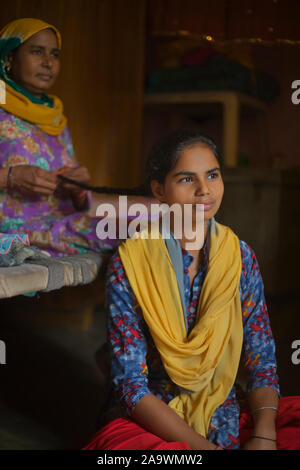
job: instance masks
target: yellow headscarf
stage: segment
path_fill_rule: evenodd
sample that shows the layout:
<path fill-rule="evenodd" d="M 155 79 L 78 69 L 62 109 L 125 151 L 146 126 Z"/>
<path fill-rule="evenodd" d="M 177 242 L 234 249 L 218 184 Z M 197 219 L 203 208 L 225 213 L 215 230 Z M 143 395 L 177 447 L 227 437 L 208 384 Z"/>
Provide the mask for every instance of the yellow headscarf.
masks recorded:
<path fill-rule="evenodd" d="M 180 296 L 175 273 L 164 239 L 129 239 L 119 247 L 119 253 L 129 281 L 134 292 L 168 375 L 182 390 L 169 404 L 184 420 L 200 434 L 206 438 L 212 413 L 226 400 L 235 381 L 240 359 L 243 337 L 242 315 L 239 288 L 239 282 L 241 271 L 241 255 L 238 237 L 227 227 L 215 222 L 215 231 L 210 232 L 209 266 L 199 300 L 196 323 L 189 335 L 186 331 Z"/>
<path fill-rule="evenodd" d="M 0 104 L 6 111 L 37 125 L 45 132 L 52 135 L 59 135 L 65 127 L 67 120 L 63 113 L 63 105 L 61 100 L 57 97 L 53 95 L 43 95 L 42 99 L 38 99 L 11 79 L 6 72 L 5 65 L 7 54 L 39 31 L 50 28 L 54 30 L 56 34 L 58 43 L 58 48 L 61 49 L 61 36 L 57 28 L 41 20 L 32 18 L 23 18 L 10 23 L 0 31 L 0 78 L 5 82 L 6 94 L 6 104 Z"/>

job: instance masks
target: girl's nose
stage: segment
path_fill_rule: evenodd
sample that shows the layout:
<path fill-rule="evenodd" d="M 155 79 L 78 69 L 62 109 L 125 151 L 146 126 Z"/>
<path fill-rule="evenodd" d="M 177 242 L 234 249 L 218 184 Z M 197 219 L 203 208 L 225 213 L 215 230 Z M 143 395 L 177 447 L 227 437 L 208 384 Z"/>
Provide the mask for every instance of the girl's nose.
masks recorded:
<path fill-rule="evenodd" d="M 209 194 L 209 187 L 206 181 L 204 180 L 200 181 L 198 181 L 198 183 L 195 194 L 198 196 L 202 195 L 206 195 Z"/>

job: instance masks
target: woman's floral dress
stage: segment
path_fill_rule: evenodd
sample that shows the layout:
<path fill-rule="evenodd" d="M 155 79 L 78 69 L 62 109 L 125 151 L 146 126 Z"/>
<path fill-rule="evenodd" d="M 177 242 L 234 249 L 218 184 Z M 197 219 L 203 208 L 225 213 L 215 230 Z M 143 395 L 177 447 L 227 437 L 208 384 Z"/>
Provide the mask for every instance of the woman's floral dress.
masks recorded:
<path fill-rule="evenodd" d="M 61 190 L 57 190 L 54 195 L 31 195 L 12 190 L 0 190 L 0 233 L 28 233 L 31 244 L 49 252 L 52 256 L 71 255 L 86 252 L 87 250 L 102 251 L 111 250 L 119 243 L 115 240 L 101 240 L 97 237 L 96 228 L 99 218 L 92 218 L 85 212 L 76 212 L 71 198 Z M 45 133 L 36 125 L 12 115 L 0 107 L 0 167 L 4 167 L 24 164 L 34 165 L 49 171 L 56 171 L 64 166 L 77 166 L 78 164 L 74 155 L 71 137 L 67 125 L 59 136 L 53 136 Z M 92 197 L 89 193 L 89 203 Z"/>

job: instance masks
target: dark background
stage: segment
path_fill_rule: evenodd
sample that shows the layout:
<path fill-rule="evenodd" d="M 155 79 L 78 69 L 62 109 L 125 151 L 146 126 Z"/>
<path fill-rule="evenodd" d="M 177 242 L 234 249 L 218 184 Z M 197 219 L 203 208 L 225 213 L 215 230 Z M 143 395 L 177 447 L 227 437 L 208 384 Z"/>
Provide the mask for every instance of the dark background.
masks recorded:
<path fill-rule="evenodd" d="M 267 105 L 262 121 L 253 114 L 241 114 L 237 165 L 224 168 L 225 196 L 218 220 L 231 226 L 241 238 L 250 244 L 257 255 L 263 276 L 272 329 L 276 342 L 279 375 L 282 395 L 300 395 L 300 366 L 292 363 L 292 342 L 300 339 L 299 308 L 299 168 L 300 164 L 299 131 L 300 106 L 292 103 L 292 82 L 300 78 L 300 2 L 296 0 L 83 0 L 0 0 L 0 29 L 12 20 L 22 17 L 36 17 L 53 24 L 61 31 L 63 40 L 62 71 L 53 92 L 63 100 L 78 160 L 90 170 L 94 184 L 130 187 L 141 182 L 146 153 L 156 138 L 170 128 L 187 125 L 202 129 L 216 139 L 222 153 L 222 113 L 220 109 L 212 115 L 202 106 L 181 113 L 179 107 L 150 109 L 145 103 L 148 79 L 155 70 L 173 70 L 179 67 L 184 53 L 205 47 L 213 47 L 227 58 L 249 68 L 254 74 L 267 73 L 278 83 L 280 93 Z M 69 288 L 50 294 L 43 294 L 30 298 L 24 296 L 0 301 L 0 339 L 6 342 L 6 365 L 0 365 L 0 449 L 44 449 L 77 448 L 83 445 L 95 429 L 104 398 L 106 381 L 105 356 L 100 353 L 98 363 L 94 355 L 105 340 L 105 318 L 103 302 L 103 280 L 80 288 Z M 261 152 L 261 133 L 265 137 L 266 153 Z M 204 35 L 213 38 L 213 42 L 204 41 Z"/>

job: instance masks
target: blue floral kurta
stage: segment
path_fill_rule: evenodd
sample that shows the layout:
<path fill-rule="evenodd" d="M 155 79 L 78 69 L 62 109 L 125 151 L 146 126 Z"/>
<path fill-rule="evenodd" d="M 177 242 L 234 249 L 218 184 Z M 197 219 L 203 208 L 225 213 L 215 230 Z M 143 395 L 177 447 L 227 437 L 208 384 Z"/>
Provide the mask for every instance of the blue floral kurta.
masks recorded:
<path fill-rule="evenodd" d="M 107 293 L 108 316 L 107 320 L 108 330 L 108 340 L 111 352 L 111 370 L 115 399 L 129 415 L 141 398 L 148 393 L 152 393 L 167 403 L 178 394 L 178 388 L 169 378 L 164 368 L 157 350 L 125 273 L 118 251 L 112 258 L 108 268 L 106 289 Z M 247 378 L 247 394 L 259 387 L 272 387 L 279 392 L 278 380 L 276 370 L 275 346 L 272 334 L 264 295 L 263 284 L 256 256 L 250 247 L 245 242 L 240 241 L 242 261 L 242 269 L 239 286 L 242 308 L 244 335 L 242 356 Z M 228 449 L 239 449 L 239 413 L 240 407 L 236 392 L 236 386 L 234 386 L 225 402 L 215 410 L 211 420 L 208 439 Z M 189 269 L 194 257 L 182 249 L 184 273 L 185 303 L 187 307 L 185 313 L 189 331 L 194 327 L 198 302 L 208 266 L 207 248 L 205 244 L 204 249 L 204 261 L 190 288 Z"/>

